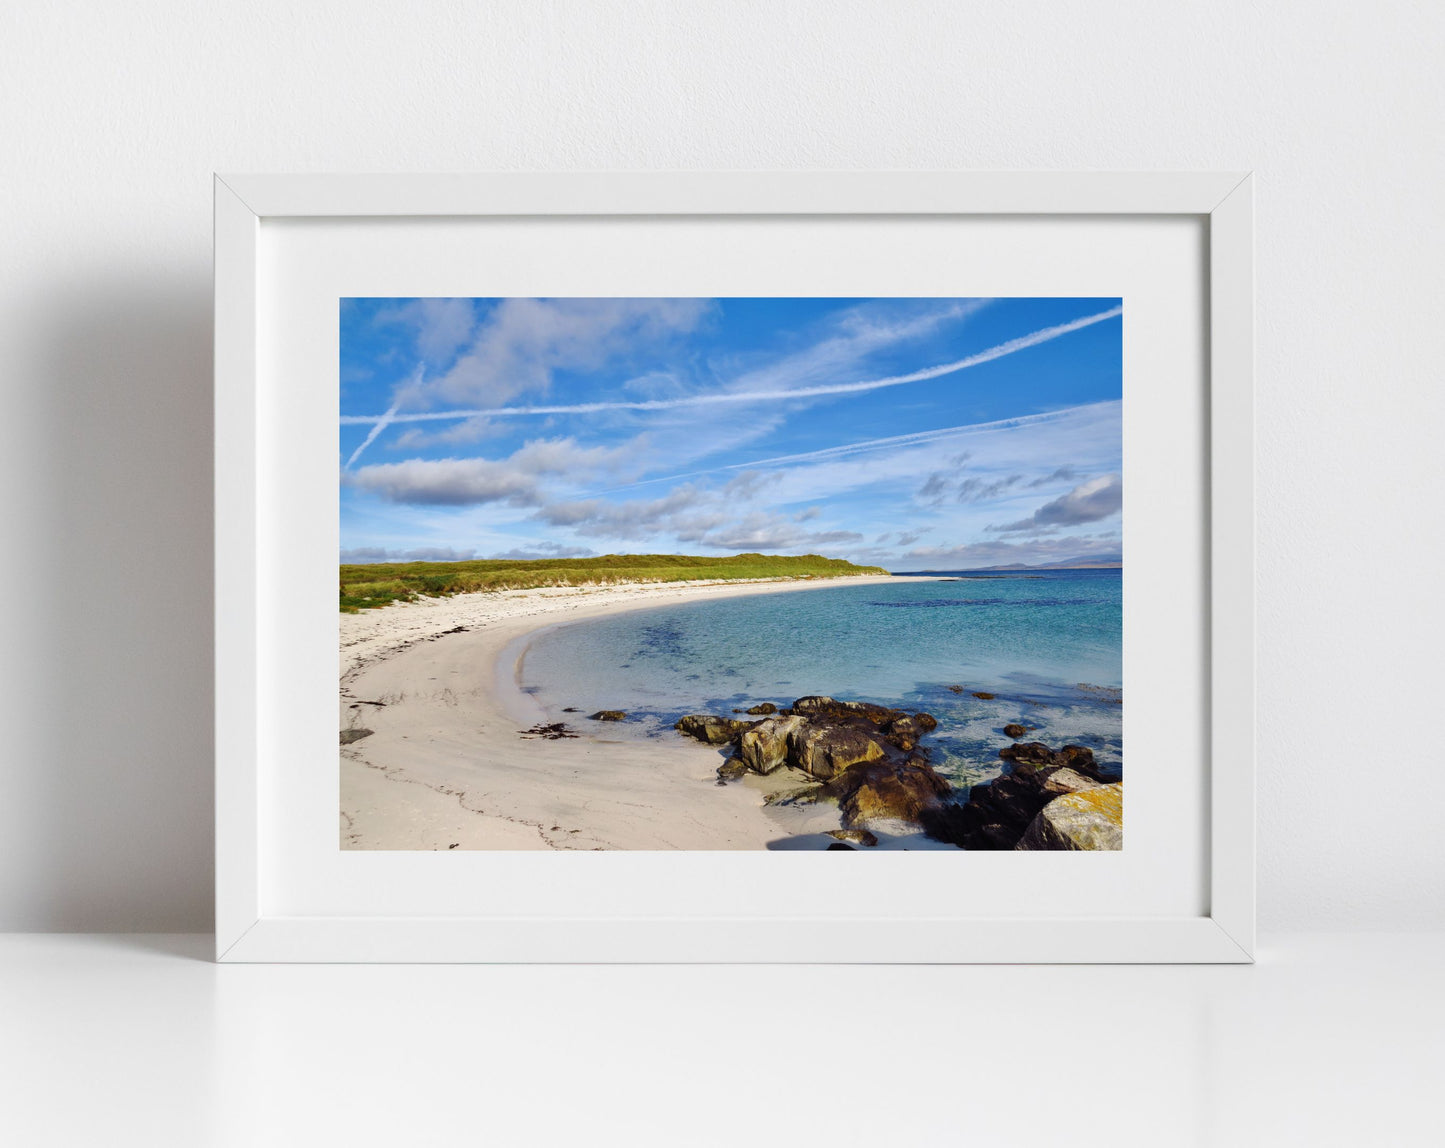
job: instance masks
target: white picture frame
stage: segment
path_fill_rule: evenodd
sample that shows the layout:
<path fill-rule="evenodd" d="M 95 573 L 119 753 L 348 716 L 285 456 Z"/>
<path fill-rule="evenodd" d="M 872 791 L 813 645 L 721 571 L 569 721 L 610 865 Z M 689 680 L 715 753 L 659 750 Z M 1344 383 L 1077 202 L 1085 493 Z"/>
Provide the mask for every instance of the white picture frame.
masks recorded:
<path fill-rule="evenodd" d="M 218 175 L 215 180 L 215 398 L 216 956 L 221 961 L 567 961 L 1212 962 L 1248 962 L 1254 952 L 1254 694 L 1252 404 L 1252 180 L 1248 173 L 731 173 L 396 175 Z M 661 918 L 284 915 L 268 911 L 261 890 L 268 859 L 261 818 L 260 738 L 268 690 L 282 667 L 259 639 L 266 602 L 254 593 L 259 543 L 258 489 L 269 456 L 257 438 L 261 229 L 268 219 L 643 216 L 1193 216 L 1207 227 L 1207 418 L 1208 752 L 1207 912 L 1198 915 L 1115 919 L 922 917 L 867 930 L 867 919 Z"/>

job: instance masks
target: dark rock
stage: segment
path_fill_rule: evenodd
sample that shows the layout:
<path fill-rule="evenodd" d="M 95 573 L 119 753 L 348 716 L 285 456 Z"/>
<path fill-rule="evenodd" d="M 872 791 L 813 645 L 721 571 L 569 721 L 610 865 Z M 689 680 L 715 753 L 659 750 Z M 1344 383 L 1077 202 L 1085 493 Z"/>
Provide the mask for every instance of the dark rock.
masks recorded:
<path fill-rule="evenodd" d="M 920 824 L 926 834 L 934 839 L 962 847 L 966 830 L 975 829 L 980 823 L 975 815 L 981 811 L 980 807 L 954 802 L 939 802 L 923 810 L 920 815 Z"/>
<path fill-rule="evenodd" d="M 867 702 L 851 701 L 842 704 L 849 713 L 859 715 L 881 728 L 899 719 L 908 717 L 905 711 L 900 710 Z"/>
<path fill-rule="evenodd" d="M 367 729 L 354 727 L 340 731 L 340 745 L 348 745 L 372 735 L 374 731 Z"/>
<path fill-rule="evenodd" d="M 778 713 L 778 708 L 774 703 L 768 702 L 764 702 L 748 708 L 745 712 L 751 715 L 772 715 Z"/>
<path fill-rule="evenodd" d="M 615 722 L 625 720 L 627 716 L 626 712 L 617 710 L 600 710 L 588 716 L 590 720 Z"/>
<path fill-rule="evenodd" d="M 931 732 L 936 730 L 938 723 L 935 717 L 930 714 L 921 712 L 912 715 L 912 719 L 919 729 L 925 732 Z"/>
<path fill-rule="evenodd" d="M 868 702 L 854 701 L 841 701 L 825 696 L 809 696 L 795 700 L 791 708 L 792 713 L 811 717 L 842 721 L 852 718 L 862 718 L 879 727 L 886 725 L 896 719 L 907 715 L 902 711 Z"/>
<path fill-rule="evenodd" d="M 971 694 L 974 698 L 982 700 L 994 700 L 996 696 L 994 693 L 982 691 L 978 691 Z"/>
<path fill-rule="evenodd" d="M 856 851 L 853 846 L 840 842 L 835 842 L 827 847 L 825 851 Z"/>
<path fill-rule="evenodd" d="M 1063 763 L 1056 760 L 1056 755 L 1049 747 L 1040 742 L 1029 742 L 1027 743 L 1018 743 L 1005 747 L 999 751 L 999 756 L 1007 762 L 1046 766 Z"/>
<path fill-rule="evenodd" d="M 905 716 L 889 722 L 884 730 L 889 741 L 900 749 L 906 751 L 914 749 L 924 732 L 917 724 L 912 717 Z"/>
<path fill-rule="evenodd" d="M 1087 747 L 1076 745 L 1065 745 L 1058 753 L 1056 760 L 1061 765 L 1083 772 L 1093 772 L 1096 768 L 1093 752 Z"/>
<path fill-rule="evenodd" d="M 734 741 L 743 731 L 749 728 L 753 723 L 710 715 L 686 715 L 675 723 L 674 728 L 683 734 L 714 745 L 719 745 Z"/>
<path fill-rule="evenodd" d="M 1011 723 L 1004 726 L 1002 732 L 1008 737 L 1017 739 L 1023 737 L 1027 731 L 1026 727 L 1017 723 Z"/>
<path fill-rule="evenodd" d="M 955 684 L 945 687 L 951 692 L 955 694 L 962 694 L 966 691 L 964 686 Z"/>
<path fill-rule="evenodd" d="M 575 713 L 581 711 L 576 707 L 564 707 L 562 712 Z"/>
<path fill-rule="evenodd" d="M 855 829 L 841 829 L 828 831 L 827 835 L 843 842 L 850 842 L 868 847 L 875 847 L 878 843 L 878 839 L 871 831 Z"/>
<path fill-rule="evenodd" d="M 720 784 L 724 784 L 728 781 L 743 776 L 748 770 L 746 763 L 739 757 L 734 755 L 717 768 L 717 775 Z"/>
<path fill-rule="evenodd" d="M 917 823 L 923 811 L 935 805 L 951 791 L 948 783 L 921 757 L 914 755 L 901 762 L 881 761 L 859 765 L 844 771 L 829 787 L 839 797 L 845 827 L 855 828 L 875 820 L 898 820 Z"/>

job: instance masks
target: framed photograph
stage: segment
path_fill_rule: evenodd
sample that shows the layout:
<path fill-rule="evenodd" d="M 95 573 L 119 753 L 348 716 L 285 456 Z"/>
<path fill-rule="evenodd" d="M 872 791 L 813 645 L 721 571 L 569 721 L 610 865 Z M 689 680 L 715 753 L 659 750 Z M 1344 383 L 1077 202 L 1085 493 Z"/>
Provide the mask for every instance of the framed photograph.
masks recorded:
<path fill-rule="evenodd" d="M 668 174 L 216 177 L 215 192 L 217 958 L 224 961 L 1244 962 L 1253 951 L 1252 224 L 1248 174 Z"/>

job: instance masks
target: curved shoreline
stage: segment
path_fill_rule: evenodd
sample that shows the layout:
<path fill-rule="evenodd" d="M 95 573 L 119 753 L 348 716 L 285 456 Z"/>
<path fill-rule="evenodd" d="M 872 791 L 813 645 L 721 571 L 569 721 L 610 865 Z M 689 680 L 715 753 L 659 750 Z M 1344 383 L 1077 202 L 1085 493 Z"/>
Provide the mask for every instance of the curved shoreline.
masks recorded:
<path fill-rule="evenodd" d="M 517 664 L 532 640 L 546 630 L 620 612 L 700 600 L 895 581 L 893 577 L 867 576 L 856 578 L 608 585 L 477 594 L 395 605 L 361 615 L 343 615 L 341 627 L 341 723 L 375 731 L 341 751 L 341 848 L 346 849 L 759 849 L 790 833 L 811 831 L 803 815 L 764 808 L 759 787 L 714 787 L 717 750 L 683 740 L 608 739 L 605 732 L 577 730 L 579 737 L 555 741 L 519 735 L 541 710 L 516 684 Z"/>

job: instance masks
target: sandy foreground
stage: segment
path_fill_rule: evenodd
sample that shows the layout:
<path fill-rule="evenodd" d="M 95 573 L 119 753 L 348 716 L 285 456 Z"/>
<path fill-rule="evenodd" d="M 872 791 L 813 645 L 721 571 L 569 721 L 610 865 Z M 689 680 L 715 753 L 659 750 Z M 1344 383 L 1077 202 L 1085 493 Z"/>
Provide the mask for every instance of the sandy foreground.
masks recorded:
<path fill-rule="evenodd" d="M 776 775 L 717 786 L 715 772 L 725 753 L 681 736 L 644 739 L 620 735 L 583 714 L 567 715 L 578 739 L 550 740 L 523 734 L 546 716 L 516 684 L 516 661 L 538 630 L 622 611 L 742 595 L 801 592 L 833 585 L 891 582 L 898 579 L 879 576 L 841 579 L 699 582 L 535 589 L 428 599 L 340 617 L 340 727 L 371 729 L 374 734 L 341 749 L 340 846 L 345 849 L 760 849 L 790 838 L 838 828 L 838 812 L 832 805 L 764 808 L 766 793 L 796 785 L 800 779 Z"/>

